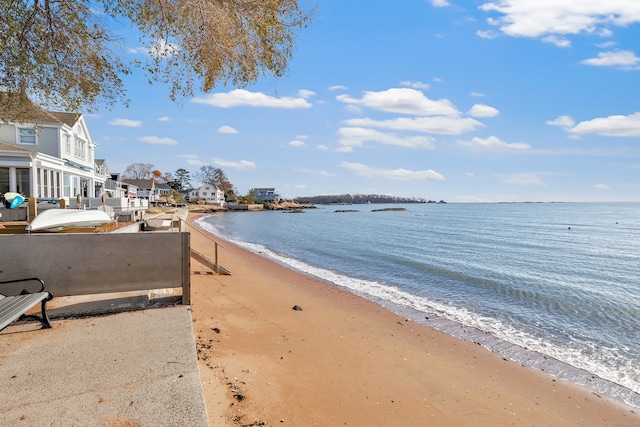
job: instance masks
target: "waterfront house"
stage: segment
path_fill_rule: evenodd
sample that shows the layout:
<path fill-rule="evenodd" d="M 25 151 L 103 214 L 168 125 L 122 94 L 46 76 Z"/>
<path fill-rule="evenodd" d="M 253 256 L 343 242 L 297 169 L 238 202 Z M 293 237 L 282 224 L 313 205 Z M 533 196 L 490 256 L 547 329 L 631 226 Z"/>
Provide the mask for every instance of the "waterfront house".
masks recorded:
<path fill-rule="evenodd" d="M 130 188 L 135 187 L 135 197 L 146 199 L 150 201 L 154 200 L 156 189 L 156 185 L 154 179 L 122 179 L 123 184 L 128 185 Z"/>
<path fill-rule="evenodd" d="M 254 188 L 252 189 L 255 200 L 260 201 L 271 202 L 280 200 L 280 195 L 275 190 L 275 188 Z"/>
<path fill-rule="evenodd" d="M 83 116 L 78 113 L 68 113 L 47 111 L 34 104 L 31 105 L 33 120 L 29 123 L 16 123 L 0 122 L 0 193 L 17 192 L 27 197 L 35 197 L 39 199 L 74 199 L 79 195 L 83 197 L 99 197 L 105 190 L 105 183 L 109 177 L 104 160 L 97 163 L 93 155 L 98 144 L 92 139 Z M 11 95 L 0 91 L 0 102 L 5 102 Z"/>
<path fill-rule="evenodd" d="M 205 184 L 198 189 L 194 189 L 189 192 L 189 202 L 193 203 L 203 200 L 206 204 L 213 205 L 224 206 L 225 201 L 224 193 L 220 188 L 213 184 Z"/>
<path fill-rule="evenodd" d="M 162 183 L 156 183 L 155 188 L 155 193 L 156 197 L 161 198 L 166 198 L 170 196 L 172 188 L 168 184 L 164 183 L 160 182 Z"/>

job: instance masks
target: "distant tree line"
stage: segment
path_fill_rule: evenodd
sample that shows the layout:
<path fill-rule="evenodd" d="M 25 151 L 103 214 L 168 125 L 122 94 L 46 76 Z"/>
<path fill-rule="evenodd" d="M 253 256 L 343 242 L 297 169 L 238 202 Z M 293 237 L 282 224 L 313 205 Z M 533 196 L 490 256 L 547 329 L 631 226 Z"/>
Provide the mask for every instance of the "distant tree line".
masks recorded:
<path fill-rule="evenodd" d="M 426 203 L 426 199 L 373 194 L 342 194 L 338 195 L 323 195 L 303 197 L 296 198 L 296 201 L 303 204 L 362 204 L 366 203 L 377 204 L 390 204 L 413 203 Z"/>

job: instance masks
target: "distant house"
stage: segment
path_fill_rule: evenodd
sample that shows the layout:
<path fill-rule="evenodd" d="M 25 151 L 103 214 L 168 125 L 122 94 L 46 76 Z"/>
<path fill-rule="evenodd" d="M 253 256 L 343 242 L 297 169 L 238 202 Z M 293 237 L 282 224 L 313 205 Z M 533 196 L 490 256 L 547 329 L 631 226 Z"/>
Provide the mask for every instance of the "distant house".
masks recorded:
<path fill-rule="evenodd" d="M 155 193 L 155 183 L 153 179 L 123 179 L 122 182 L 124 184 L 128 184 L 136 188 L 136 197 L 153 201 Z"/>
<path fill-rule="evenodd" d="M 171 188 L 168 184 L 164 183 L 156 183 L 154 193 L 149 200 L 156 205 L 165 205 L 169 204 L 171 195 Z"/>
<path fill-rule="evenodd" d="M 119 173 L 112 173 L 111 178 L 107 180 L 105 184 L 109 197 L 124 198 L 137 198 L 137 186 L 126 182 L 122 179 L 122 175 Z"/>
<path fill-rule="evenodd" d="M 29 107 L 34 121 L 27 123 L 16 123 L 0 122 L 0 193 L 11 192 L 18 192 L 28 197 L 55 199 L 65 198 L 72 199 L 79 195 L 85 197 L 99 197 L 105 190 L 105 183 L 109 177 L 104 161 L 96 161 L 94 154 L 97 144 L 92 139 L 83 116 L 78 113 L 70 113 L 46 111 L 32 102 Z M 9 103 L 13 95 L 6 92 L 0 92 L 0 103 Z"/>
<path fill-rule="evenodd" d="M 253 191 L 253 194 L 256 200 L 259 201 L 271 202 L 276 201 L 280 199 L 280 195 L 275 190 L 275 188 L 254 188 L 250 191 Z"/>
<path fill-rule="evenodd" d="M 211 184 L 205 184 L 198 189 L 194 189 L 189 192 L 189 202 L 193 203 L 203 200 L 206 204 L 224 206 L 225 201 L 224 196 L 224 192 L 220 188 L 215 185 Z"/>
<path fill-rule="evenodd" d="M 155 188 L 155 195 L 159 197 L 167 197 L 169 196 L 171 192 L 171 188 L 168 184 L 164 183 L 156 183 Z"/>

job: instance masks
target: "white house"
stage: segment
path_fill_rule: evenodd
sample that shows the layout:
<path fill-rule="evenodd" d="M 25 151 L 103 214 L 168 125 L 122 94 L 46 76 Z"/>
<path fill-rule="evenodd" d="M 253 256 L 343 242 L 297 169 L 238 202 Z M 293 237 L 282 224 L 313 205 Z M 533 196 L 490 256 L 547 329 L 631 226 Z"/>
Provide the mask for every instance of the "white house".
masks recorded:
<path fill-rule="evenodd" d="M 206 204 L 224 206 L 225 201 L 224 196 L 224 192 L 219 188 L 215 185 L 211 184 L 205 184 L 197 189 L 191 190 L 189 193 L 189 202 L 193 203 L 202 200 L 204 200 Z"/>
<path fill-rule="evenodd" d="M 92 139 L 82 114 L 54 112 L 47 111 L 33 104 L 35 120 L 31 123 L 12 123 L 0 122 L 0 193 L 11 192 L 18 192 L 28 197 L 58 199 L 62 198 L 73 199 L 78 195 L 85 197 L 99 197 L 105 190 L 105 183 L 109 177 L 106 165 L 103 160 L 96 163 L 94 152 L 97 145 Z M 0 102 L 4 102 L 3 97 L 10 96 L 5 93 L 0 93 Z"/>

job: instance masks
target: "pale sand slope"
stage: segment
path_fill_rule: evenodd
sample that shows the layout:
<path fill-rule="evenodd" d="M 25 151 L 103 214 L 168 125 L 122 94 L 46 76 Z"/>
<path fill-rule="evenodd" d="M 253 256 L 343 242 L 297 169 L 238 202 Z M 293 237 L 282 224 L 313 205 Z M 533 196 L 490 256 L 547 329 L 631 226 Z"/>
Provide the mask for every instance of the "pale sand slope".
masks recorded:
<path fill-rule="evenodd" d="M 231 271 L 231 276 L 194 274 L 208 269 L 192 260 L 192 312 L 207 406 L 211 425 L 368 426 L 583 426 L 640 425 L 640 415 L 634 410 L 542 373 L 505 360 L 478 345 L 453 338 L 430 328 L 407 321 L 373 303 L 291 270 L 223 241 L 224 248 L 219 249 L 220 264 Z M 191 230 L 191 247 L 213 259 L 215 247 L 209 238 Z M 304 311 L 292 310 L 293 305 L 299 305 Z M 189 223 L 199 216 L 189 214 Z"/>

